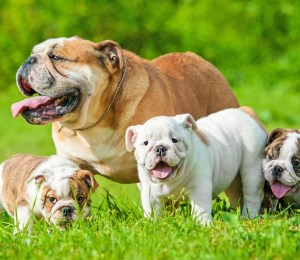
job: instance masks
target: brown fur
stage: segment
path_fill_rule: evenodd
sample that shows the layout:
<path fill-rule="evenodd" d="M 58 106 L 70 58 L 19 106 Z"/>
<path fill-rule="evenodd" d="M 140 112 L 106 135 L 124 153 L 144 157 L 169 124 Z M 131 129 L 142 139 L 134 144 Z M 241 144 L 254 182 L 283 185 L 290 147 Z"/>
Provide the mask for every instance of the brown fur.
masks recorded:
<path fill-rule="evenodd" d="M 80 204 L 78 201 L 78 205 L 81 210 L 84 206 L 86 206 L 91 207 L 90 188 L 93 193 L 94 192 L 95 192 L 98 187 L 98 183 L 96 181 L 94 177 L 90 172 L 83 170 L 79 170 L 78 172 L 74 173 L 74 174 L 70 180 L 70 186 L 69 197 L 74 199 L 75 200 L 82 196 L 84 199 Z M 43 189 L 41 199 L 42 197 L 42 208 L 43 208 L 49 213 L 55 204 L 49 201 L 49 197 L 53 197 L 57 199 L 58 202 L 61 198 L 50 187 L 46 185 Z M 90 178 L 91 188 L 90 186 L 86 180 Z"/>
<path fill-rule="evenodd" d="M 299 130 L 285 129 L 281 128 L 277 128 L 272 131 L 268 136 L 267 145 L 264 152 L 264 156 L 268 162 L 272 157 L 272 160 L 277 159 L 279 156 L 280 150 L 283 144 L 287 137 L 287 134 L 295 132 L 299 134 Z M 266 182 L 264 188 L 264 198 L 262 203 L 261 210 L 262 214 L 265 211 L 269 212 L 273 212 L 276 210 L 276 206 L 278 203 L 282 205 L 284 204 L 283 199 L 277 199 L 275 195 L 274 195 L 268 182 Z M 295 173 L 299 176 L 300 176 L 300 172 L 296 170 L 295 169 Z M 298 145 L 299 149 L 297 150 L 300 150 L 300 141 L 298 141 Z M 299 154 L 294 155 L 300 159 L 300 154 Z"/>
<path fill-rule="evenodd" d="M 63 75 L 65 68 L 80 72 L 81 66 L 88 66 L 93 69 L 97 84 L 93 93 L 89 98 L 91 105 L 83 105 L 80 109 L 71 114 L 69 119 L 66 115 L 61 123 L 65 126 L 60 130 L 62 125 L 57 122 L 53 124 L 53 135 L 58 153 L 63 154 L 86 165 L 93 165 L 95 171 L 117 182 L 130 183 L 138 181 L 136 166 L 133 154 L 127 153 L 124 142 L 125 130 L 131 125 L 142 124 L 150 118 L 163 115 L 168 116 L 173 116 L 177 114 L 189 113 L 196 119 L 226 108 L 239 106 L 239 105 L 226 80 L 214 66 L 200 57 L 193 53 L 174 53 L 165 55 L 151 61 L 146 60 L 139 57 L 131 52 L 121 49 L 119 45 L 111 41 L 105 41 L 97 44 L 89 41 L 77 38 L 76 40 L 66 41 L 62 44 L 54 47 L 53 54 L 66 58 L 73 62 L 55 62 L 56 69 Z M 98 125 L 90 130 L 80 131 L 75 130 L 92 125 L 101 117 L 110 101 L 119 82 L 125 65 L 124 58 L 127 64 L 127 73 L 122 88 L 107 117 Z"/>
<path fill-rule="evenodd" d="M 9 159 L 4 163 L 2 175 L 3 181 L 3 198 L 10 214 L 13 215 L 14 213 L 15 207 L 29 204 L 27 203 L 27 195 L 25 191 L 25 183 L 31 176 L 32 171 L 42 162 L 48 158 L 44 157 L 28 155 L 19 154 L 14 156 Z"/>
<path fill-rule="evenodd" d="M 270 156 L 275 159 L 278 158 L 280 149 L 283 143 L 287 137 L 287 134 L 292 133 L 294 132 L 299 133 L 299 130 L 285 129 L 281 128 L 277 128 L 270 133 L 268 137 L 267 146 L 264 152 L 265 157 L 268 156 Z M 300 148 L 300 144 L 299 142 L 299 146 Z"/>

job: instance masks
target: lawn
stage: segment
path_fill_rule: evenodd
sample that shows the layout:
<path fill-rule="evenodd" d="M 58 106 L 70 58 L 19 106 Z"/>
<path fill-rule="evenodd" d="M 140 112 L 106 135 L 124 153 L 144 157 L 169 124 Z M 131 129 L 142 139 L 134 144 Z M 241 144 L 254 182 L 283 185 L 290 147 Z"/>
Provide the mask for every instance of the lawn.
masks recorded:
<path fill-rule="evenodd" d="M 18 68 L 30 53 L 34 45 L 48 38 L 77 35 L 97 42 L 106 39 L 111 39 L 119 43 L 124 48 L 150 59 L 168 52 L 175 52 L 193 51 L 213 63 L 227 78 L 241 104 L 251 106 L 269 131 L 277 127 L 296 128 L 300 127 L 299 106 L 299 81 L 300 54 L 299 50 L 300 6 L 299 1 L 269 1 L 253 0 L 249 1 L 229 0 L 218 1 L 172 0 L 167 1 L 81 0 L 64 1 L 28 0 L 0 0 L 0 50 L 1 56 L 0 69 L 1 73 L 0 82 L 0 162 L 17 153 L 30 153 L 40 155 L 49 155 L 56 152 L 51 138 L 51 126 L 34 126 L 27 124 L 23 118 L 13 119 L 10 110 L 11 104 L 23 98 L 15 86 L 15 75 Z M 249 221 L 240 218 L 239 210 L 231 210 L 224 201 L 224 197 L 214 203 L 213 225 L 209 227 L 201 227 L 191 218 L 188 206 L 183 204 L 172 214 L 168 212 L 155 221 L 150 221 L 144 218 L 136 184 L 124 185 L 114 183 L 98 175 L 100 186 L 93 198 L 91 217 L 86 222 L 78 221 L 68 230 L 60 231 L 42 221 L 36 221 L 31 235 L 24 233 L 13 235 L 13 221 L 5 212 L 0 213 L 0 259 L 268 259 L 297 259 L 299 254 L 300 224 L 299 211 L 286 211 L 272 215 L 265 214 L 259 218 Z"/>
<path fill-rule="evenodd" d="M 67 231 L 60 231 L 42 221 L 36 221 L 32 235 L 24 234 L 13 235 L 12 219 L 5 213 L 0 214 L 0 259 L 39 259 L 84 259 L 88 258 L 97 259 L 205 259 L 243 259 L 247 258 L 270 259 L 279 259 L 294 258 L 300 246 L 298 242 L 300 238 L 299 225 L 299 212 L 284 212 L 277 215 L 266 215 L 251 221 L 240 219 L 239 211 L 231 210 L 224 205 L 224 201 L 214 203 L 214 224 L 210 227 L 201 227 L 192 219 L 186 206 L 182 206 L 172 214 L 166 212 L 162 217 L 155 221 L 151 221 L 144 219 L 138 191 L 135 185 L 123 185 L 114 183 L 99 176 L 100 188 L 93 197 L 93 205 L 91 218 L 84 222 L 79 221 Z M 12 87 L 0 94 L 1 109 L 0 115 L 4 123 L 1 128 L 1 136 L 0 143 L 1 153 L 1 161 L 15 152 L 36 153 L 45 155 L 54 153 L 54 147 L 52 143 L 50 126 L 30 126 L 21 118 L 13 119 L 10 113 L 10 104 L 22 98 L 16 89 Z M 242 105 L 249 105 L 254 108 L 269 130 L 275 127 L 295 127 L 300 124 L 299 119 L 289 111 L 296 111 L 298 97 L 296 92 L 291 95 L 282 95 L 286 91 L 277 89 L 270 91 L 260 86 L 234 88 L 234 90 Z M 284 109 L 277 104 L 284 104 Z"/>

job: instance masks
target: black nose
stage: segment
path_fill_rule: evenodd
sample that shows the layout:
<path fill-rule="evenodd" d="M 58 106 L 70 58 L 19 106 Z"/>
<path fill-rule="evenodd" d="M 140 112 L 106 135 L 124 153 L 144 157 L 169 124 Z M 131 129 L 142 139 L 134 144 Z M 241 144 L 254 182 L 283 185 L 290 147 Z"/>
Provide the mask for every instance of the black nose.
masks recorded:
<path fill-rule="evenodd" d="M 284 170 L 281 166 L 275 166 L 273 169 L 272 173 L 276 176 L 280 176 Z"/>
<path fill-rule="evenodd" d="M 30 56 L 26 61 L 26 63 L 31 64 L 33 64 L 37 62 L 38 61 L 37 57 L 33 56 Z"/>
<path fill-rule="evenodd" d="M 67 217 L 71 215 L 73 211 L 73 208 L 68 206 L 62 208 L 62 212 L 64 217 Z"/>
<path fill-rule="evenodd" d="M 167 148 L 161 145 L 157 147 L 156 146 L 155 151 L 156 155 L 163 156 L 166 154 Z"/>

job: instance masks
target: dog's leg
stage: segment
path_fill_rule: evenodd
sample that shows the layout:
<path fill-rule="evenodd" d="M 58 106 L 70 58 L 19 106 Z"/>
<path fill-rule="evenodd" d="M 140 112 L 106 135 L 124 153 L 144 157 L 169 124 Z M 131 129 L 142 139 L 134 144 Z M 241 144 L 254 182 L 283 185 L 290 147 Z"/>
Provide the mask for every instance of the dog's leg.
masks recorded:
<path fill-rule="evenodd" d="M 28 230 L 30 233 L 32 229 L 31 212 L 30 207 L 26 205 L 21 205 L 23 206 L 18 206 L 15 212 L 14 217 L 14 221 L 15 227 L 14 234 L 15 234 L 21 231 L 28 225 Z"/>
<path fill-rule="evenodd" d="M 144 212 L 144 216 L 147 218 L 155 218 L 159 216 L 163 208 L 163 204 L 162 200 L 159 200 L 161 199 L 152 195 L 154 194 L 151 194 L 151 186 L 146 185 L 141 187 L 141 200 Z"/>
<path fill-rule="evenodd" d="M 206 180 L 200 180 L 202 181 L 197 181 L 197 185 L 194 187 L 190 193 L 190 197 L 192 212 L 193 216 L 195 217 L 197 221 L 199 221 L 201 225 L 205 226 L 210 224 L 212 220 L 211 212 L 212 210 L 212 184 L 210 181 Z"/>
<path fill-rule="evenodd" d="M 250 218 L 254 218 L 259 214 L 261 205 L 264 195 L 263 189 L 265 180 L 264 179 L 263 172 L 261 162 L 258 155 L 255 159 L 252 155 L 253 160 L 248 160 L 242 163 L 241 170 L 240 170 L 243 188 L 243 196 L 244 200 L 242 214 L 245 217 Z M 252 158 L 249 156 L 243 156 L 246 158 Z"/>

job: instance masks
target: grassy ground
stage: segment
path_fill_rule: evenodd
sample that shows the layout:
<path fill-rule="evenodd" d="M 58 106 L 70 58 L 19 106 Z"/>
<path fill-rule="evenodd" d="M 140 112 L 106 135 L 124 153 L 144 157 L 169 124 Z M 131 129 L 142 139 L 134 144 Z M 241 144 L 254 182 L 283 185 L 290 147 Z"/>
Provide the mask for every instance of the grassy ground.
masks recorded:
<path fill-rule="evenodd" d="M 84 259 L 88 258 L 99 259 L 234 259 L 256 258 L 261 259 L 284 259 L 296 257 L 300 247 L 298 242 L 300 238 L 299 226 L 300 222 L 299 212 L 283 213 L 273 216 L 266 215 L 261 218 L 250 221 L 240 219 L 238 213 L 224 208 L 223 202 L 215 202 L 214 226 L 203 228 L 193 221 L 186 207 L 180 207 L 174 216 L 166 214 L 156 221 L 149 221 L 143 218 L 139 195 L 135 185 L 122 185 L 111 182 L 99 176 L 100 188 L 93 198 L 92 216 L 88 221 L 75 223 L 73 227 L 66 231 L 60 231 L 42 221 L 35 224 L 32 236 L 26 234 L 12 235 L 12 220 L 4 213 L 0 214 L 0 259 Z M 13 119 L 10 113 L 10 104 L 23 98 L 15 88 L 8 88 L 6 92 L 0 94 L 0 117 L 2 121 L 0 131 L 0 161 L 15 153 L 31 153 L 43 155 L 55 153 L 51 138 L 51 126 L 30 126 L 21 118 Z M 288 127 L 295 128 L 300 125 L 300 119 L 297 115 L 298 95 L 295 90 L 280 88 L 269 89 L 258 85 L 254 86 L 236 87 L 234 90 L 242 105 L 252 106 L 270 131 L 275 127 Z M 107 195 L 105 190 L 109 190 L 112 197 Z"/>
<path fill-rule="evenodd" d="M 34 232 L 31 236 L 24 234 L 12 235 L 12 225 L 5 214 L 0 221 L 0 259 L 7 259 L 250 259 L 296 259 L 300 247 L 298 242 L 300 238 L 298 213 L 291 213 L 288 217 L 285 212 L 275 216 L 264 215 L 261 219 L 249 220 L 241 220 L 236 212 L 215 211 L 214 220 L 214 225 L 210 227 L 202 227 L 193 221 L 189 214 L 186 206 L 182 206 L 175 212 L 175 216 L 166 214 L 156 221 L 150 221 L 143 218 L 141 212 L 141 208 L 133 203 L 118 202 L 111 197 L 107 198 L 103 196 L 101 206 L 93 209 L 92 217 L 85 222 L 78 221 L 68 231 L 60 231 L 42 221 L 35 224 Z M 221 202 L 213 204 L 217 207 L 223 206 Z"/>

